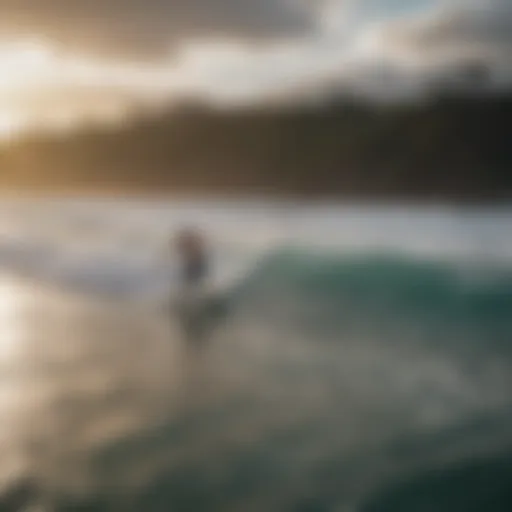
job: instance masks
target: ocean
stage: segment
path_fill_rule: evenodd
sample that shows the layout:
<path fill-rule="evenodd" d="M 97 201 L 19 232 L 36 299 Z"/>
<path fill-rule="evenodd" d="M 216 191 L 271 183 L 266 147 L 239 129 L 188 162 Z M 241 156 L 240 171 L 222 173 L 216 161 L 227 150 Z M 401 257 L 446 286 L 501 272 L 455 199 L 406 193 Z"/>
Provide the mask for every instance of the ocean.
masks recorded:
<path fill-rule="evenodd" d="M 238 199 L 184 201 L 59 198 L 6 198 L 0 202 L 0 506 L 1 512 L 165 512 L 178 511 L 305 512 L 509 512 L 512 508 L 512 206 L 475 206 L 308 203 Z M 227 309 L 200 346 L 185 342 L 167 300 L 177 287 L 171 243 L 174 231 L 185 225 L 199 226 L 209 239 L 214 271 L 213 288 L 226 299 Z"/>

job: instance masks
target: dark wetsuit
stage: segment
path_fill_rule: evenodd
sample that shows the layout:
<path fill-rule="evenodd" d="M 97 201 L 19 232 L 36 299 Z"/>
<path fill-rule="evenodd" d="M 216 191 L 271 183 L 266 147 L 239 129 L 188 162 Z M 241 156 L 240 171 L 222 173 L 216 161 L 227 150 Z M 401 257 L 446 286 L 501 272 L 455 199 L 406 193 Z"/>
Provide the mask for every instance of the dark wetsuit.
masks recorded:
<path fill-rule="evenodd" d="M 189 341 L 198 342 L 202 340 L 206 334 L 210 322 L 209 313 L 205 307 L 205 303 L 202 299 L 203 290 L 201 286 L 206 279 L 208 271 L 207 259 L 203 251 L 194 251 L 187 254 L 181 264 L 181 269 L 182 302 L 178 309 L 179 313 L 179 318 L 184 335 Z"/>
<path fill-rule="evenodd" d="M 207 262 L 205 255 L 201 254 L 197 254 L 184 261 L 182 269 L 182 276 L 183 284 L 187 286 L 199 284 L 204 281 L 207 276 L 208 271 L 208 267 Z"/>

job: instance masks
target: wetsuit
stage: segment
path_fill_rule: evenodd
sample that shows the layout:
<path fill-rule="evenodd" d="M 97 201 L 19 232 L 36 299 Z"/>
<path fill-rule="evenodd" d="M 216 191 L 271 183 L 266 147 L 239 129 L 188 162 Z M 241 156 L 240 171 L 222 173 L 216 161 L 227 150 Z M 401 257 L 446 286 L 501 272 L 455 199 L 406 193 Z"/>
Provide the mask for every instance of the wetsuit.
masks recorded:
<path fill-rule="evenodd" d="M 182 275 L 183 283 L 186 286 L 197 285 L 202 283 L 205 279 L 207 277 L 208 269 L 207 261 L 205 256 L 201 254 L 197 254 L 192 256 L 185 260 L 182 271 Z"/>

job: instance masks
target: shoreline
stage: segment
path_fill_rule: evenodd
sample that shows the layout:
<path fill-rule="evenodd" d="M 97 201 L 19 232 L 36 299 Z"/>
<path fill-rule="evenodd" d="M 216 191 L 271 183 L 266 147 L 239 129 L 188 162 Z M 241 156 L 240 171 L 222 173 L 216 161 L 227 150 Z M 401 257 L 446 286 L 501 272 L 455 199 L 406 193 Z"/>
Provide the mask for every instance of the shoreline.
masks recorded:
<path fill-rule="evenodd" d="M 370 207 L 403 206 L 443 208 L 451 208 L 480 207 L 485 208 L 512 207 L 512 196 L 495 197 L 491 198 L 487 196 L 478 197 L 474 196 L 469 197 L 442 195 L 426 197 L 405 195 L 355 195 L 323 194 L 301 195 L 281 193 L 262 193 L 248 192 L 244 193 L 230 192 L 189 192 L 151 191 L 139 191 L 128 188 L 121 188 L 114 190 L 97 189 L 93 187 L 79 190 L 62 187 L 55 189 L 10 188 L 4 189 L 0 187 L 0 201 L 7 200 L 54 200 L 61 201 L 74 200 L 101 201 L 105 200 L 118 201 L 154 202 L 191 203 L 253 203 L 297 206 L 334 205 L 339 206 Z"/>

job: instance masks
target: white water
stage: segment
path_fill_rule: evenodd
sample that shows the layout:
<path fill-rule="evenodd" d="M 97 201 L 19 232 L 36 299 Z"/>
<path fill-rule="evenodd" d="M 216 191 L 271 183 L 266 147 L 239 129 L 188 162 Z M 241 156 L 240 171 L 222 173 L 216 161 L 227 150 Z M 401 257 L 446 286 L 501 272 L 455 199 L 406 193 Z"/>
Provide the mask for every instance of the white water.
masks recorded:
<path fill-rule="evenodd" d="M 339 252 L 382 252 L 411 254 L 421 258 L 448 258 L 472 264 L 482 262 L 508 266 L 512 261 L 512 207 L 490 208 L 467 208 L 391 206 L 369 206 L 322 204 L 298 204 L 257 201 L 168 202 L 164 201 L 49 199 L 6 199 L 0 202 L 0 265 L 6 270 L 68 286 L 75 286 L 89 291 L 112 292 L 127 297 L 158 296 L 167 291 L 173 276 L 172 234 L 182 225 L 200 226 L 210 240 L 217 284 L 226 284 L 245 274 L 259 257 L 283 245 L 295 245 Z"/>

